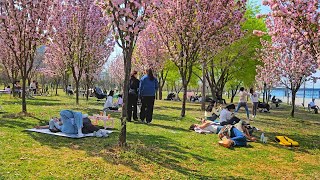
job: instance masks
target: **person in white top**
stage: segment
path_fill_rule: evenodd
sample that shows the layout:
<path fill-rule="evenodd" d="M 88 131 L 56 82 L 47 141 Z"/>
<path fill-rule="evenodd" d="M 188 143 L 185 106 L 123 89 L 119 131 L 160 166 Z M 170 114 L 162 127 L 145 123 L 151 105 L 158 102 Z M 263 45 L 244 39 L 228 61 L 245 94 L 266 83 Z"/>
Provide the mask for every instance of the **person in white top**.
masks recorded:
<path fill-rule="evenodd" d="M 32 94 L 36 94 L 36 81 L 34 81 L 30 83 L 30 90 L 34 93 Z"/>
<path fill-rule="evenodd" d="M 319 107 L 315 104 L 315 99 L 311 99 L 313 100 L 308 104 L 308 108 L 309 110 L 312 109 L 315 111 L 315 114 L 318 114 Z"/>
<path fill-rule="evenodd" d="M 239 102 L 237 107 L 235 111 L 237 113 L 240 108 L 240 107 L 244 107 L 246 111 L 248 121 L 249 119 L 250 121 L 249 116 L 249 110 L 247 104 L 247 97 L 249 94 L 245 91 L 244 87 L 242 87 L 240 88 L 239 97 Z"/>
<path fill-rule="evenodd" d="M 119 94 L 118 97 L 117 104 L 115 104 L 119 107 L 122 107 L 123 101 L 122 94 Z"/>
<path fill-rule="evenodd" d="M 7 86 L 5 89 L 5 90 L 7 94 L 11 94 L 11 90 L 10 86 Z"/>
<path fill-rule="evenodd" d="M 223 125 L 223 122 L 227 122 L 228 121 L 233 117 L 233 112 L 231 111 L 235 109 L 235 106 L 232 104 L 229 105 L 225 107 L 227 108 L 224 108 L 220 113 L 220 117 L 219 115 L 220 120 L 220 124 L 222 123 Z"/>
<path fill-rule="evenodd" d="M 109 110 L 118 110 L 118 107 L 116 106 L 114 106 L 113 102 L 113 98 L 114 92 L 115 91 L 111 90 L 108 95 L 107 98 L 107 99 L 104 105 L 104 110 L 108 109 Z"/>
<path fill-rule="evenodd" d="M 256 116 L 258 106 L 259 98 L 258 100 L 259 94 L 255 92 L 253 88 L 251 88 L 250 91 L 250 97 L 252 104 L 252 110 L 253 118 L 257 117 Z"/>

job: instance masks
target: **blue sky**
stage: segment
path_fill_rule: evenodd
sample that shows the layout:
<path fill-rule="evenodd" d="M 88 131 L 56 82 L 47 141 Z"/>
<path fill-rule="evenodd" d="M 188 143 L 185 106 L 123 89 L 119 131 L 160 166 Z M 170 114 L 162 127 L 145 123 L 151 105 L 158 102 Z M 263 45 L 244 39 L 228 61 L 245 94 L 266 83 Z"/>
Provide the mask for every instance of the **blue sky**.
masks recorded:
<path fill-rule="evenodd" d="M 262 0 L 248 0 L 251 2 L 257 3 L 256 4 L 261 6 L 261 13 L 268 13 L 270 10 L 270 8 L 266 6 L 263 6 L 262 4 Z M 109 60 L 111 60 L 115 58 L 118 54 L 121 54 L 122 50 L 117 45 L 114 49 L 113 53 L 110 55 Z M 312 88 L 313 84 L 312 82 L 307 82 L 306 85 L 307 88 Z M 315 88 L 320 88 L 320 80 L 315 84 Z M 319 69 L 315 75 L 316 77 L 320 77 L 320 72 Z"/>

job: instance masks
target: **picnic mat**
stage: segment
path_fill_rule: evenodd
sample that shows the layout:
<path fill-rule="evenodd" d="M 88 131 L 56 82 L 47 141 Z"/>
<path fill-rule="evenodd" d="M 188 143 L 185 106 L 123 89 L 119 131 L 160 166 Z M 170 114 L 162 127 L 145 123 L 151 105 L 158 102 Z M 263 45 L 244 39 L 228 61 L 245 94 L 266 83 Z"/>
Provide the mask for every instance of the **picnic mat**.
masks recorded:
<path fill-rule="evenodd" d="M 26 131 L 36 132 L 41 133 L 52 135 L 64 137 L 71 138 L 80 139 L 78 138 L 92 137 L 94 136 L 93 133 L 86 134 L 85 133 L 83 137 L 80 137 L 76 134 L 68 134 L 60 132 L 54 133 L 52 132 L 48 129 L 39 129 L 34 128 L 30 129 L 26 129 Z M 108 130 L 104 130 L 109 134 L 113 132 L 113 131 Z"/>

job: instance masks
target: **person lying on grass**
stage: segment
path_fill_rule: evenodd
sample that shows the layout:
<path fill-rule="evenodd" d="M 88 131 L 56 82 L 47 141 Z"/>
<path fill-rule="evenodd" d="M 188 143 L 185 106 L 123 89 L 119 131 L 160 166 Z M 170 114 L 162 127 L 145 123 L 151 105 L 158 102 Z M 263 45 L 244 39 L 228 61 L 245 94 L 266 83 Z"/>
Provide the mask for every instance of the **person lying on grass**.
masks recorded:
<path fill-rule="evenodd" d="M 218 135 L 221 140 L 221 141 L 218 142 L 218 144 L 224 147 L 229 148 L 238 146 L 242 147 L 247 145 L 247 139 L 245 135 L 239 130 L 235 127 L 231 125 L 227 125 L 223 127 L 218 134 Z"/>
<path fill-rule="evenodd" d="M 219 132 L 223 126 L 216 125 L 215 123 L 209 120 L 207 120 L 201 119 L 201 124 L 192 124 L 189 128 L 189 130 L 194 130 L 199 129 L 211 132 L 211 133 L 215 133 L 215 134 L 219 133 Z"/>
<path fill-rule="evenodd" d="M 197 128 L 203 130 L 208 131 L 212 133 L 219 134 L 219 137 L 222 139 L 222 137 L 226 137 L 220 142 L 219 140 L 219 144 L 224 146 L 225 147 L 231 145 L 239 144 L 237 145 L 239 146 L 243 146 L 242 139 L 240 138 L 240 135 L 245 137 L 245 138 L 247 142 L 247 139 L 251 141 L 255 141 L 257 140 L 255 137 L 251 136 L 247 128 L 246 124 L 242 121 L 240 121 L 234 125 L 227 125 L 223 126 L 217 125 L 210 121 L 207 121 L 203 119 L 201 119 L 201 124 L 192 124 L 189 129 L 190 130 L 196 130 Z M 225 136 L 220 135 L 222 133 L 221 132 L 225 131 L 226 127 L 229 127 L 229 131 L 233 133 L 229 134 L 231 133 L 225 135 Z M 236 138 L 233 139 L 237 140 L 236 141 L 232 143 L 232 142 L 226 139 L 230 139 L 234 137 L 238 137 Z M 237 139 L 241 139 L 240 140 L 239 143 Z"/>
<path fill-rule="evenodd" d="M 78 134 L 79 138 L 84 136 L 84 134 L 93 133 L 98 137 L 107 136 L 107 132 L 101 130 L 97 127 L 93 125 L 87 115 L 80 112 L 76 112 L 71 110 L 62 110 L 60 113 L 60 118 L 55 117 L 53 118 L 49 121 L 49 125 L 43 126 L 37 126 L 34 128 L 41 129 L 48 129 L 52 132 L 62 132 L 68 134 Z"/>

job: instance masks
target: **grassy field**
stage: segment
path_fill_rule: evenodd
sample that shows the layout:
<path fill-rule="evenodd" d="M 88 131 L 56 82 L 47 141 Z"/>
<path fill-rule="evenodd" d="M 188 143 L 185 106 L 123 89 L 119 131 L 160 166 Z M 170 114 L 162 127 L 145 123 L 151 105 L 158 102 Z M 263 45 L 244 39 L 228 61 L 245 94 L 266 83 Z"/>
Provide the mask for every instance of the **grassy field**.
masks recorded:
<path fill-rule="evenodd" d="M 61 137 L 56 137 L 42 134 L 25 132 L 24 129 L 40 124 L 46 124 L 51 116 L 57 116 L 60 110 L 65 109 L 78 110 L 89 114 L 98 113 L 104 102 L 98 102 L 93 98 L 88 101 L 80 100 L 80 106 L 76 106 L 74 97 L 63 96 L 60 92 L 61 96 L 43 97 L 36 97 L 27 101 L 30 117 L 24 117 L 18 114 L 21 110 L 20 99 L 4 95 L 0 96 L 0 136 L 0 179 L 219 179 L 223 178 L 230 179 L 320 179 L 320 115 L 311 114 L 303 110 L 298 110 L 295 118 L 289 118 L 289 107 L 283 106 L 268 113 L 259 113 L 253 125 L 263 130 L 269 139 L 268 144 L 254 143 L 249 143 L 249 147 L 229 149 L 218 146 L 218 135 L 209 135 L 197 134 L 187 130 L 191 123 L 196 123 L 195 117 L 201 117 L 200 105 L 192 103 L 187 104 L 187 116 L 183 119 L 179 117 L 181 106 L 179 102 L 156 101 L 153 123 L 149 125 L 134 123 L 127 123 L 127 137 L 129 148 L 121 149 L 116 146 L 119 133 L 119 121 L 116 122 L 116 131 L 107 138 L 98 138 L 92 137 L 74 140 Z M 275 135 L 285 135 L 299 142 L 301 146 L 297 148 L 289 148 L 281 146 L 273 141 Z M 245 116 L 243 109 L 239 112 L 240 118 Z M 120 117 L 116 114 L 111 115 L 115 117 Z M 260 133 L 255 134 L 258 138 Z"/>

